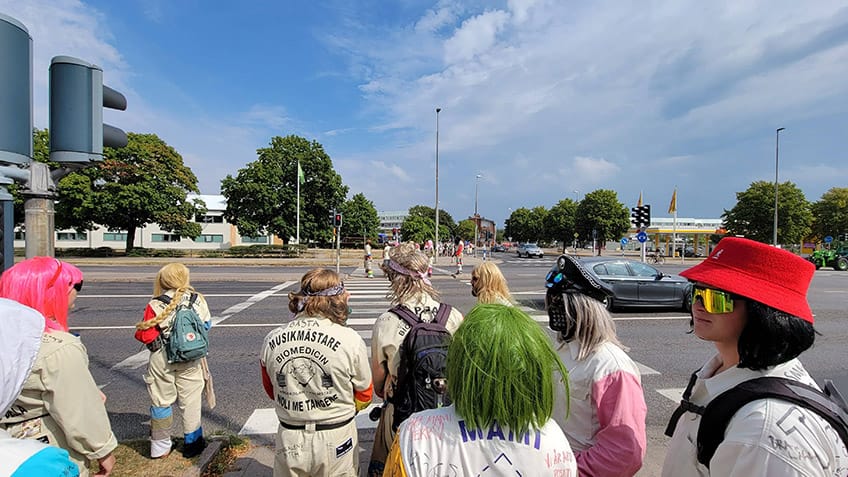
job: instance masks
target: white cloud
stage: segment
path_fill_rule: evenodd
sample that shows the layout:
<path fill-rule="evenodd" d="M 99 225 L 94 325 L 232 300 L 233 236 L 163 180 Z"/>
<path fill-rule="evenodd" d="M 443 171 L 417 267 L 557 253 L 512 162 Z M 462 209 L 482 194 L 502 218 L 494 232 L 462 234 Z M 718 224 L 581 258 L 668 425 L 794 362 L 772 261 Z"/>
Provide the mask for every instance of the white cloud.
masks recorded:
<path fill-rule="evenodd" d="M 465 60 L 471 60 L 476 56 L 489 50 L 496 42 L 498 33 L 503 29 L 509 19 L 508 13 L 500 10 L 489 11 L 466 20 L 462 24 L 452 37 L 445 42 L 445 62 L 451 64 Z"/>

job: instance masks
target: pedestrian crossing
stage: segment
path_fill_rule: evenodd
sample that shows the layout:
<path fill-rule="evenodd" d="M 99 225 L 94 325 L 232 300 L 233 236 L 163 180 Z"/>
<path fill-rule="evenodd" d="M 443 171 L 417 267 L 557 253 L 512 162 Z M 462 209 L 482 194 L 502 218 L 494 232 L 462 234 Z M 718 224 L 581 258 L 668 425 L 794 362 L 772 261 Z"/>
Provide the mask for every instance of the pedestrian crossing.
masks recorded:
<path fill-rule="evenodd" d="M 389 282 L 378 274 L 373 278 L 366 278 L 364 268 L 359 268 L 349 275 L 345 282 L 345 287 L 351 294 L 349 302 L 352 310 L 347 322 L 348 326 L 357 331 L 363 338 L 370 350 L 373 325 L 381 314 L 392 306 L 387 296 L 390 290 Z M 264 436 L 276 434 L 278 422 L 274 408 L 263 408 L 254 410 L 241 429 L 238 434 L 248 436 Z M 377 423 L 369 419 L 369 413 L 374 407 L 379 407 L 382 402 L 373 403 L 365 410 L 359 413 L 356 417 L 357 426 L 360 431 L 375 428 Z M 538 323 L 547 324 L 548 318 L 546 314 L 530 307 L 520 306 L 522 310 L 526 312 Z M 658 390 L 660 393 L 676 402 L 680 399 L 683 389 Z M 659 372 L 643 364 L 636 362 L 643 376 L 660 374 Z"/>

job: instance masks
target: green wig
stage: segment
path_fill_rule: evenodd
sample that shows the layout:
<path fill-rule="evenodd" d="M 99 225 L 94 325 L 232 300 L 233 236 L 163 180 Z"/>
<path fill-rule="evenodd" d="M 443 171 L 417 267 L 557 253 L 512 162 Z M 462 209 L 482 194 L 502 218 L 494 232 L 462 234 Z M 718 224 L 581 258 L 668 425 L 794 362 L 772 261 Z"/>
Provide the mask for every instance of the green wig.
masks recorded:
<path fill-rule="evenodd" d="M 447 365 L 448 390 L 457 412 L 472 428 L 486 428 L 494 422 L 518 432 L 541 428 L 552 417 L 555 387 L 554 369 L 560 372 L 567 396 L 569 395 L 567 372 L 552 346 L 551 341 L 542 328 L 525 313 L 516 307 L 494 304 L 479 304 L 470 311 L 454 335 L 448 350 Z"/>

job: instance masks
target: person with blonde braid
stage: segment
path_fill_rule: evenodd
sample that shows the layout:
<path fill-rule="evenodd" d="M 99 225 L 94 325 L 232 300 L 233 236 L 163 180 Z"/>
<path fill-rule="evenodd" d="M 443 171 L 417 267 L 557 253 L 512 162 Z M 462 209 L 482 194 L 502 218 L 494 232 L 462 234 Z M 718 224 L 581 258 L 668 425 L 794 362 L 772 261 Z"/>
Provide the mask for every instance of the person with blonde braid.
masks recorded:
<path fill-rule="evenodd" d="M 202 391 L 207 384 L 208 370 L 204 358 L 188 362 L 168 363 L 164 344 L 169 334 L 178 306 L 184 304 L 193 307 L 208 329 L 211 325 L 211 316 L 205 298 L 190 285 L 189 269 L 181 263 L 170 263 L 159 269 L 154 286 L 153 297 L 145 308 L 143 320 L 136 324 L 136 339 L 144 343 L 151 352 L 147 372 L 144 378 L 152 402 L 151 411 L 151 458 L 165 458 L 171 451 L 172 404 L 178 400 L 182 416 L 185 443 L 182 452 L 184 457 L 192 457 L 200 454 L 206 445 L 201 426 L 201 405 Z"/>
<path fill-rule="evenodd" d="M 475 305 L 455 334 L 447 352 L 447 386 L 453 403 L 448 406 L 415 413 L 401 424 L 386 463 L 384 477 L 398 477 L 507 475 L 518 476 L 577 476 L 577 466 L 568 440 L 553 418 L 555 389 L 561 380 L 567 389 L 567 372 L 542 328 L 517 307 L 494 304 Z"/>

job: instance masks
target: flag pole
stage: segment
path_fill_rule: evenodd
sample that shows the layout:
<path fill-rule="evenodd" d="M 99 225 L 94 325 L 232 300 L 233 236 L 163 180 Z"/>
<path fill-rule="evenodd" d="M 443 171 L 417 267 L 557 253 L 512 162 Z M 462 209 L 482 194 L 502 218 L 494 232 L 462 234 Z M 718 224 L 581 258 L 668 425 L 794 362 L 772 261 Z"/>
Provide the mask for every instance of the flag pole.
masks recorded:
<path fill-rule="evenodd" d="M 297 166 L 297 176 L 296 180 L 297 184 L 297 196 L 296 205 L 297 209 L 296 218 L 296 238 L 297 244 L 300 244 L 300 192 L 301 172 L 300 163 L 298 159 Z"/>

